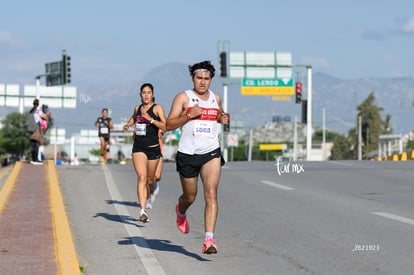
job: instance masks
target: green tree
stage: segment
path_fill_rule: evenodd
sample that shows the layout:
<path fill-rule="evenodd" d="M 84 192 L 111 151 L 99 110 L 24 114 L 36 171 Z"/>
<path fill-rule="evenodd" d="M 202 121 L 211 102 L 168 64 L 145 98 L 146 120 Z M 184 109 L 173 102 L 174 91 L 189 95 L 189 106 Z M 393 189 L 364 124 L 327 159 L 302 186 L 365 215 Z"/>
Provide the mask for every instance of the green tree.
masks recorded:
<path fill-rule="evenodd" d="M 351 143 L 349 139 L 343 135 L 338 134 L 335 139 L 334 144 L 331 150 L 331 159 L 333 160 L 337 160 L 350 159 L 351 157 Z"/>
<path fill-rule="evenodd" d="M 244 161 L 248 159 L 248 147 L 245 140 L 239 140 L 239 142 L 238 146 L 231 148 L 229 147 L 227 152 L 228 160 L 239 161 Z M 233 157 L 232 155 L 233 153 Z"/>
<path fill-rule="evenodd" d="M 97 157 L 101 156 L 101 149 L 99 148 L 94 148 L 90 150 L 89 149 L 89 153 L 94 156 L 99 156 Z"/>
<path fill-rule="evenodd" d="M 409 151 L 414 150 L 414 140 L 409 140 L 406 145 L 406 151 Z"/>
<path fill-rule="evenodd" d="M 326 142 L 334 142 L 338 134 L 338 133 L 333 132 L 328 130 L 326 130 L 325 135 Z M 312 140 L 315 142 L 322 142 L 323 140 L 323 130 L 316 130 L 312 137 Z"/>
<path fill-rule="evenodd" d="M 13 112 L 8 114 L 2 121 L 4 127 L 0 131 L 0 146 L 5 153 L 9 153 L 18 156 L 22 157 L 29 143 L 29 136 L 26 130 L 26 114 L 21 114 L 17 112 Z"/>
<path fill-rule="evenodd" d="M 363 157 L 368 158 L 369 154 L 376 151 L 378 148 L 379 135 L 383 134 L 388 134 L 392 133 L 391 120 L 391 116 L 387 114 L 384 122 L 381 118 L 380 114 L 384 109 L 375 104 L 376 99 L 372 91 L 365 100 L 361 104 L 357 106 L 357 115 L 356 122 L 360 116 L 362 124 L 361 123 L 363 142 Z M 358 128 L 353 127 L 348 132 L 348 137 L 338 136 L 335 138 L 335 142 L 331 152 L 332 159 L 357 159 L 358 137 Z"/>
<path fill-rule="evenodd" d="M 386 121 L 382 121 L 380 113 L 384 110 L 375 104 L 375 97 L 372 91 L 365 100 L 357 107 L 358 113 L 358 117 L 361 117 L 362 125 L 362 132 L 364 145 L 363 154 L 366 158 L 370 152 L 377 150 L 378 146 L 379 136 L 385 133 L 390 133 L 391 127 L 390 120 L 391 122 L 391 116 L 389 115 L 386 116 Z"/>

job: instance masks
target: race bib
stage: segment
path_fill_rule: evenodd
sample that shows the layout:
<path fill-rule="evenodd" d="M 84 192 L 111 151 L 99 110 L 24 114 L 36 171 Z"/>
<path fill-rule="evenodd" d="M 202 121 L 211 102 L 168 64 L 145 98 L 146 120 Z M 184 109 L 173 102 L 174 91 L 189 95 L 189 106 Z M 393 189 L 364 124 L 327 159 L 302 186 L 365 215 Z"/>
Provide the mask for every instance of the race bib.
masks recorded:
<path fill-rule="evenodd" d="M 138 136 L 146 136 L 146 124 L 144 123 L 136 123 L 135 126 L 135 134 Z"/>
<path fill-rule="evenodd" d="M 216 123 L 212 121 L 195 121 L 194 123 L 193 134 L 194 136 L 199 137 L 214 137 L 215 135 L 216 127 Z"/>
<path fill-rule="evenodd" d="M 100 133 L 103 134 L 108 134 L 109 133 L 109 129 L 105 127 L 104 128 L 100 128 Z"/>

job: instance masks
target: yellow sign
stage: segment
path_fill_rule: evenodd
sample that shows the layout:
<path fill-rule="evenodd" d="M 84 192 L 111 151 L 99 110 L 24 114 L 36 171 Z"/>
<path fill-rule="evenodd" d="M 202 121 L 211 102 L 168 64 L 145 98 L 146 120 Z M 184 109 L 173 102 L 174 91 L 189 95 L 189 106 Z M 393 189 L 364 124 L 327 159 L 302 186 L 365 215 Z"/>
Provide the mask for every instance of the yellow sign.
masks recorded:
<path fill-rule="evenodd" d="M 272 87 L 266 86 L 268 87 L 262 86 L 255 87 L 253 86 L 249 86 L 243 87 L 242 85 L 241 90 L 241 94 L 244 95 L 294 95 L 294 88 L 292 87 L 284 87 L 276 86 Z"/>
<path fill-rule="evenodd" d="M 286 144 L 259 144 L 259 150 L 264 151 L 269 151 L 278 150 L 278 151 L 282 150 L 286 150 Z"/>
<path fill-rule="evenodd" d="M 275 101 L 280 100 L 286 101 L 290 100 L 291 97 L 290 96 L 280 95 L 273 95 L 272 98 L 272 100 L 277 100 Z"/>

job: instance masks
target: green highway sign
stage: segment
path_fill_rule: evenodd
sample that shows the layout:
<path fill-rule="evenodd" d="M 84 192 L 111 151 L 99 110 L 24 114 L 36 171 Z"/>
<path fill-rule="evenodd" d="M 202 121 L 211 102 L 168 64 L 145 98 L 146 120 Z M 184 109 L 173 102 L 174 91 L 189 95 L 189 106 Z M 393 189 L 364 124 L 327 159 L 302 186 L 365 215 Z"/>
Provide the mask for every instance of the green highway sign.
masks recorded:
<path fill-rule="evenodd" d="M 290 95 L 294 95 L 293 79 L 287 79 L 265 78 L 256 79 L 250 78 L 243 78 L 241 85 L 241 94 L 244 95 L 286 95 L 284 96 Z"/>
<path fill-rule="evenodd" d="M 274 78 L 262 78 L 258 79 L 248 78 L 243 78 L 242 81 L 242 86 L 245 87 L 293 87 L 293 79 L 286 80 Z"/>

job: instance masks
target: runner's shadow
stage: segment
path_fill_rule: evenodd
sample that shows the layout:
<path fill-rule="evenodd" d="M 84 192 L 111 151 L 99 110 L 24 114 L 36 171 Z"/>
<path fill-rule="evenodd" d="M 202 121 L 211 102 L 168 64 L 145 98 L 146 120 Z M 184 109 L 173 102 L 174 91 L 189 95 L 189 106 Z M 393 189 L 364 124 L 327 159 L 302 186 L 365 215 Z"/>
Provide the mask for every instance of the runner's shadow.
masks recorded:
<path fill-rule="evenodd" d="M 124 240 L 118 241 L 118 244 L 123 245 L 129 245 L 134 244 L 140 247 L 155 250 L 173 252 L 180 253 L 187 256 L 191 257 L 199 261 L 210 261 L 212 260 L 206 259 L 195 253 L 190 252 L 185 249 L 181 246 L 172 244 L 171 241 L 167 240 L 151 239 L 147 239 L 140 237 L 125 237 Z"/>
<path fill-rule="evenodd" d="M 127 206 L 139 207 L 139 206 L 138 202 L 134 201 L 126 201 L 110 200 L 106 200 L 106 203 L 109 204 L 119 204 Z"/>
<path fill-rule="evenodd" d="M 105 213 L 99 213 L 95 214 L 94 218 L 98 217 L 102 217 L 108 220 L 122 223 L 138 226 L 136 223 L 138 220 L 129 216 L 121 215 L 116 215 Z"/>

